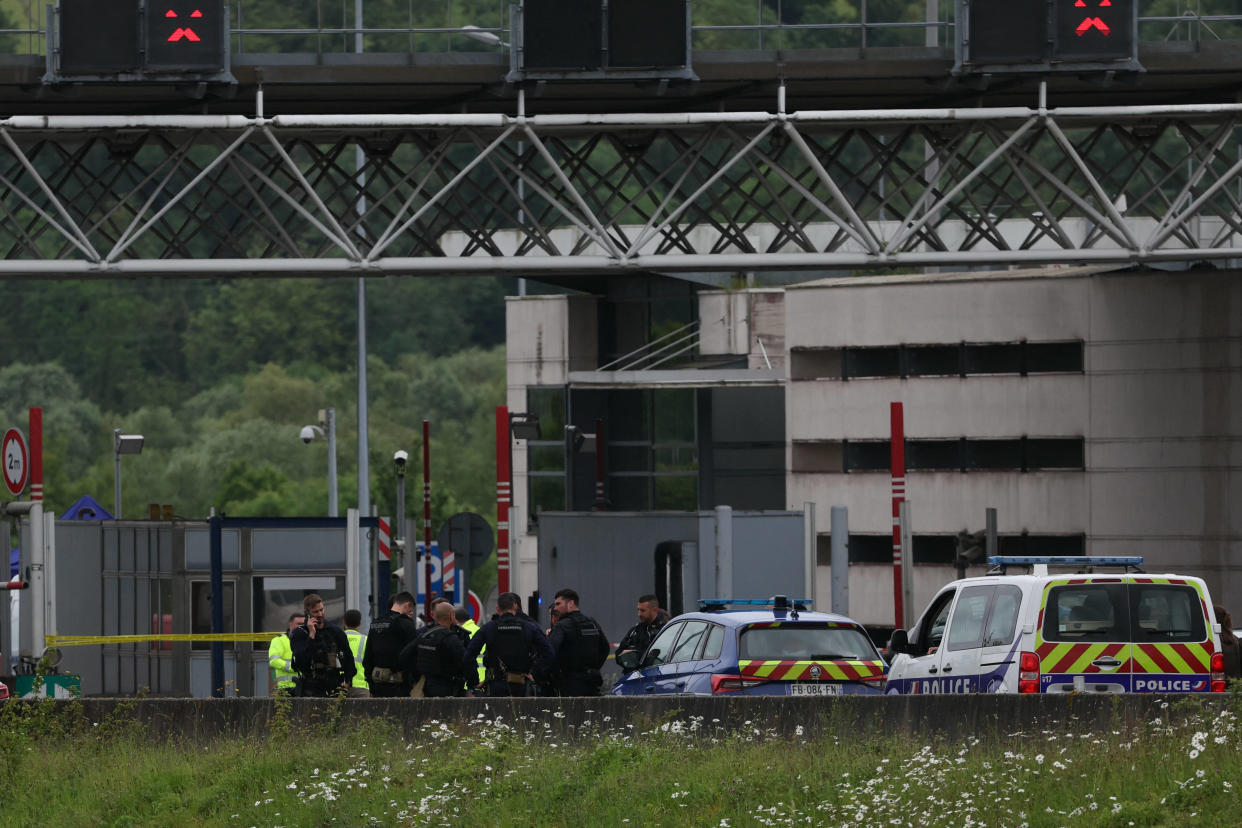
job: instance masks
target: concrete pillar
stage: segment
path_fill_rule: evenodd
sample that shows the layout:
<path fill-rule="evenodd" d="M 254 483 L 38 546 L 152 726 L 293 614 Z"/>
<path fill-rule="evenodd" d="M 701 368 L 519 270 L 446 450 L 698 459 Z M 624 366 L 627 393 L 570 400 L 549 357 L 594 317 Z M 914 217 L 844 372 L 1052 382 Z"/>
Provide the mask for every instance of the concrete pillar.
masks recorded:
<path fill-rule="evenodd" d="M 848 509 L 844 506 L 832 506 L 830 514 L 830 528 L 831 602 L 832 612 L 844 615 L 849 615 L 848 533 Z"/>
<path fill-rule="evenodd" d="M 722 598 L 732 598 L 734 586 L 733 581 L 733 543 L 732 510 L 731 506 L 718 506 L 715 510 L 715 579 L 716 595 L 709 597 Z"/>

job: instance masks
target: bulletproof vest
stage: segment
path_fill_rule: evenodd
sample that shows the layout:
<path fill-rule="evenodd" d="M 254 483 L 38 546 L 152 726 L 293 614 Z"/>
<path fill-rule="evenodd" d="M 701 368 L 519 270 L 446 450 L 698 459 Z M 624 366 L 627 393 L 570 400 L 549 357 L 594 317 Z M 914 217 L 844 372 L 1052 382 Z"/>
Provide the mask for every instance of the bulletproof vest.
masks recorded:
<path fill-rule="evenodd" d="M 524 623 L 518 616 L 505 614 L 497 620 L 495 634 L 487 646 L 487 652 L 498 661 L 508 672 L 525 673 L 531 669 L 530 647 Z"/>
<path fill-rule="evenodd" d="M 570 623 L 574 631 L 566 636 L 558 656 L 558 664 L 563 671 L 582 671 L 598 669 L 600 665 L 599 655 L 603 631 L 594 620 L 580 613 L 574 613 L 563 618 L 557 624 Z"/>
<path fill-rule="evenodd" d="M 309 677 L 317 679 L 330 679 L 338 676 L 341 669 L 335 642 L 325 630 L 321 630 L 319 635 L 310 640 L 309 650 L 310 656 L 310 665 Z"/>
<path fill-rule="evenodd" d="M 418 640 L 416 665 L 418 672 L 426 676 L 449 676 L 453 673 L 446 668 L 438 651 L 440 644 L 446 636 L 453 634 L 452 628 L 440 627 L 425 634 Z"/>

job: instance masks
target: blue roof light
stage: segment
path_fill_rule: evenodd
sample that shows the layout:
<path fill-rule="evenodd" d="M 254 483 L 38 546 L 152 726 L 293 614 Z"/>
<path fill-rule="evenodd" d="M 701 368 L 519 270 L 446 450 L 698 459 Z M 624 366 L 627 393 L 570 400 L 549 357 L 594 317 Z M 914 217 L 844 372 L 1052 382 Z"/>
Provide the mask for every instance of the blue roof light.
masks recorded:
<path fill-rule="evenodd" d="M 988 563 L 995 566 L 1016 565 L 1035 565 L 1040 564 L 1051 565 L 1084 566 L 1094 565 L 1099 566 L 1140 566 L 1143 562 L 1143 556 L 993 556 L 988 558 Z"/>
<path fill-rule="evenodd" d="M 812 603 L 812 599 L 806 598 L 789 598 L 785 596 L 776 596 L 766 599 L 744 599 L 714 598 L 700 599 L 697 603 L 701 611 L 716 611 L 732 607 L 755 607 L 785 609 L 810 610 Z"/>

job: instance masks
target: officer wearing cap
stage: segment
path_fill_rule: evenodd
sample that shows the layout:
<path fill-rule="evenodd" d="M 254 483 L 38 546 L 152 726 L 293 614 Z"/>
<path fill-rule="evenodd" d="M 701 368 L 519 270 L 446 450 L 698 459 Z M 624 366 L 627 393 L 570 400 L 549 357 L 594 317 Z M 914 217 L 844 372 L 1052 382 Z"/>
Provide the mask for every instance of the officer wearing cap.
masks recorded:
<path fill-rule="evenodd" d="M 550 643 L 537 624 L 520 614 L 521 600 L 517 594 L 509 592 L 500 595 L 497 602 L 498 616 L 482 626 L 472 638 L 465 652 L 465 667 L 469 669 L 480 652 L 486 647 L 483 659 L 487 674 L 487 688 L 489 696 L 527 696 L 534 677 L 546 675 L 552 666 L 555 656 Z"/>

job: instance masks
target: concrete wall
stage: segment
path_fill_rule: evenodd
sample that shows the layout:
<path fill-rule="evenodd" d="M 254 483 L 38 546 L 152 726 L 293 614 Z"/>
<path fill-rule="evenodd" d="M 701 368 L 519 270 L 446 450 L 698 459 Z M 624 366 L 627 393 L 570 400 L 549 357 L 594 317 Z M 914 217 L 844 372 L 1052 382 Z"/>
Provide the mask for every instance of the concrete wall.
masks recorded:
<path fill-rule="evenodd" d="M 636 597 L 655 590 L 655 555 L 659 543 L 683 543 L 683 611 L 697 611 L 697 599 L 710 597 L 763 598 L 778 594 L 807 598 L 802 516 L 801 512 L 731 512 L 731 526 L 726 530 L 718 522 L 718 512 L 682 513 L 544 513 L 540 517 L 539 582 L 545 610 L 540 622 L 546 623 L 546 612 L 557 589 L 570 587 L 580 594 L 583 612 L 595 618 L 615 644 L 636 621 Z M 717 547 L 720 532 L 732 532 L 732 564 L 721 568 Z"/>
<path fill-rule="evenodd" d="M 1085 534 L 1088 554 L 1144 555 L 1148 571 L 1173 570 L 1206 578 L 1215 599 L 1236 608 L 1242 597 L 1242 283 L 1237 274 L 1219 271 L 1108 273 L 1083 268 L 992 274 L 927 275 L 829 280 L 786 289 L 787 343 L 790 349 L 942 343 L 1083 340 L 1084 373 L 891 379 L 792 379 L 787 386 L 787 433 L 790 441 L 888 438 L 890 401 L 903 401 L 907 438 L 1082 436 L 1085 441 L 1085 471 L 1007 472 L 909 472 L 907 488 L 915 534 L 982 529 L 985 507 L 997 507 L 1000 534 Z M 890 488 L 887 472 L 835 473 L 790 473 L 789 502 L 813 501 L 824 515 L 831 505 L 848 505 L 851 533 L 881 534 L 891 532 Z M 850 600 L 855 617 L 870 623 L 891 622 L 891 568 L 852 567 L 851 589 L 867 601 Z M 920 610 L 933 590 L 956 575 L 950 566 L 937 566 L 915 576 L 915 602 Z"/>
<path fill-rule="evenodd" d="M 562 386 L 567 383 L 569 372 L 598 369 L 598 322 L 596 297 L 581 295 L 507 297 L 506 302 L 507 405 L 512 412 L 526 411 L 526 388 L 533 386 Z M 511 530 L 511 590 L 524 595 L 537 587 L 537 538 L 527 519 L 526 486 L 528 465 L 525 450 L 513 451 L 513 500 L 510 512 Z"/>
<path fill-rule="evenodd" d="M 738 735 L 744 723 L 774 737 L 830 735 L 853 741 L 879 735 L 907 735 L 915 738 L 942 737 L 955 741 L 969 736 L 1009 740 L 1020 734 L 1054 734 L 1115 731 L 1144 726 L 1154 718 L 1185 722 L 1204 708 L 1223 709 L 1231 703 L 1228 697 L 1203 695 L 1180 697 L 1171 705 L 1168 697 L 1151 695 L 1101 696 L 868 696 L 844 696 L 830 700 L 765 697 L 689 697 L 599 698 L 290 700 L 283 712 L 272 699 L 89 699 L 81 701 L 16 701 L 7 703 L 53 705 L 68 724 L 93 729 L 90 724 L 108 721 L 144 730 L 153 738 L 175 738 L 198 742 L 219 738 L 264 738 L 281 718 L 300 732 L 344 731 L 367 719 L 380 719 L 403 737 L 416 741 L 432 722 L 466 735 L 480 721 L 501 717 L 516 728 L 571 739 L 597 739 L 609 733 L 627 736 L 670 725 L 691 738 L 721 738 Z"/>

